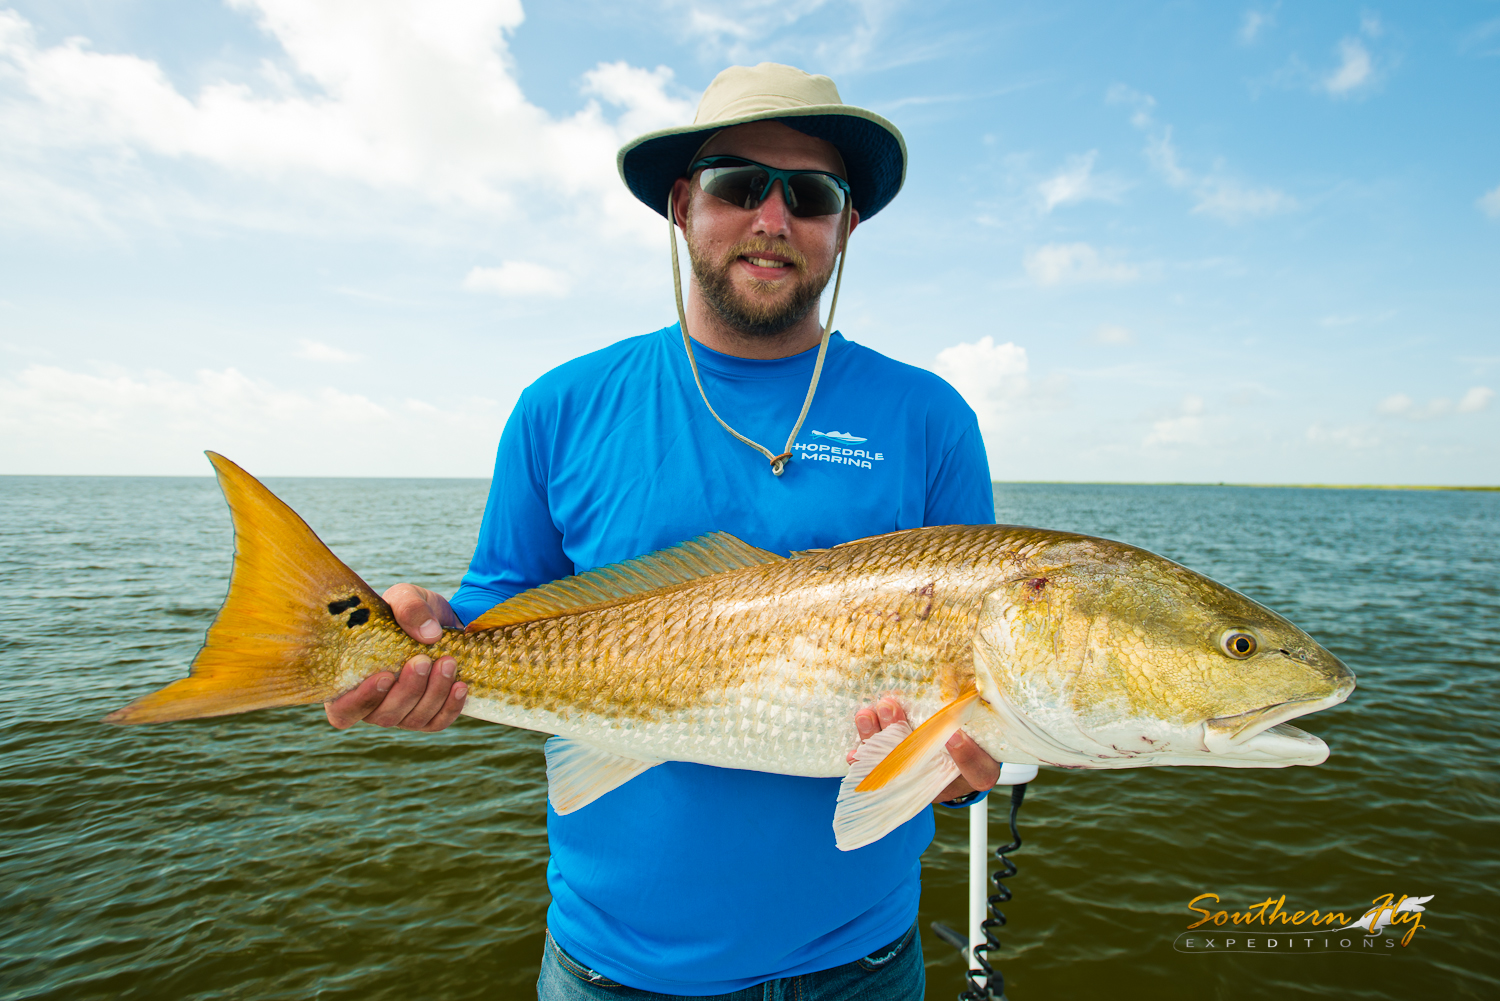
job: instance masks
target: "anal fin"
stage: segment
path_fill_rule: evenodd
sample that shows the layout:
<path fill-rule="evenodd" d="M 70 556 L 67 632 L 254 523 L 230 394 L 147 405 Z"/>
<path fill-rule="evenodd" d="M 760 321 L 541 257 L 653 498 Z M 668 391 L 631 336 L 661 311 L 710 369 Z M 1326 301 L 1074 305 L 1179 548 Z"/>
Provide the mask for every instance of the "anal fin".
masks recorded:
<path fill-rule="evenodd" d="M 841 783 L 833 824 L 837 847 L 842 851 L 850 851 L 874 843 L 921 812 L 961 772 L 941 743 L 937 752 L 913 767 L 907 767 L 875 790 L 862 792 L 856 789 L 898 746 L 908 742 L 914 733 L 907 721 L 890 724 L 860 745 L 848 773 Z"/>
<path fill-rule="evenodd" d="M 622 756 L 583 741 L 565 737 L 551 737 L 545 743 L 548 797 L 554 811 L 562 816 L 578 810 L 662 761 Z"/>

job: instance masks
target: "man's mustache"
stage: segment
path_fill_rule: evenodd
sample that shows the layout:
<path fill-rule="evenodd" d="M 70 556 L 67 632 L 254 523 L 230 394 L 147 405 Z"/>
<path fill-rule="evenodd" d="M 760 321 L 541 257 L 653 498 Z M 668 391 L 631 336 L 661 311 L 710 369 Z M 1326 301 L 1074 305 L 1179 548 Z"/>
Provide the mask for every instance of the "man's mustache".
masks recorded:
<path fill-rule="evenodd" d="M 808 268 L 807 258 L 786 242 L 763 239 L 747 239 L 733 246 L 723 257 L 722 265 L 725 269 L 738 258 L 746 256 L 771 256 L 788 261 L 790 266 L 801 272 L 806 272 Z"/>

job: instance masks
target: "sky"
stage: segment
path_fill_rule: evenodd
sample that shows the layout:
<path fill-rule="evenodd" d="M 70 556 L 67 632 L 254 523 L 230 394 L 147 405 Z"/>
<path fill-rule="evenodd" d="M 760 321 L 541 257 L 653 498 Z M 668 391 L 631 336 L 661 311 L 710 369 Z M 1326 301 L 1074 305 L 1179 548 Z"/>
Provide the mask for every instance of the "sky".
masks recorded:
<path fill-rule="evenodd" d="M 207 475 L 206 447 L 262 475 L 489 476 L 499 432 L 521 389 L 559 362 L 674 322 L 665 222 L 627 193 L 614 170 L 615 149 L 642 131 L 690 122 L 700 93 L 724 66 L 774 60 L 833 77 L 845 101 L 882 113 L 903 131 L 911 154 L 905 190 L 853 237 L 836 326 L 849 338 L 947 377 L 978 412 L 996 480 L 1500 485 L 1500 0 L 1427 3 L 818 2 L 415 0 L 0 0 L 0 474 Z"/>

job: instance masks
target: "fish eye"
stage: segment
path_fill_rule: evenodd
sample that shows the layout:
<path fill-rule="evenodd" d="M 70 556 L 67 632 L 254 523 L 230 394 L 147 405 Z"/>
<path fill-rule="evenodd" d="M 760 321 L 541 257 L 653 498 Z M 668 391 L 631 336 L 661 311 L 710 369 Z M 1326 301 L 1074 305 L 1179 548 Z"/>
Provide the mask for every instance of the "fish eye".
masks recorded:
<path fill-rule="evenodd" d="M 1221 640 L 1221 646 L 1228 655 L 1236 659 L 1245 659 L 1254 654 L 1258 646 L 1256 638 L 1248 632 L 1233 629 L 1225 632 Z"/>

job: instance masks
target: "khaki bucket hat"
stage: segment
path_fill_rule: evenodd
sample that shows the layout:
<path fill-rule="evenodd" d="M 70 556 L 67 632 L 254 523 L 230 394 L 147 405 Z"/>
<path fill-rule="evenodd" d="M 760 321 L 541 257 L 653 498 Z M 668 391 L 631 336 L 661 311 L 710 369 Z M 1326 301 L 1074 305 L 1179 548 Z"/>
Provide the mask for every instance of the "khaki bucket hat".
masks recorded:
<path fill-rule="evenodd" d="M 865 221 L 889 204 L 903 185 L 906 169 L 906 149 L 903 137 L 893 124 L 873 112 L 843 103 L 831 78 L 769 61 L 753 67 L 733 66 L 720 73 L 703 93 L 693 125 L 655 131 L 639 137 L 622 147 L 617 156 L 618 171 L 628 188 L 646 205 L 665 217 L 668 196 L 674 181 L 684 175 L 694 155 L 714 133 L 729 127 L 764 120 L 776 120 L 800 132 L 833 143 L 844 160 L 854 208 Z"/>

